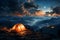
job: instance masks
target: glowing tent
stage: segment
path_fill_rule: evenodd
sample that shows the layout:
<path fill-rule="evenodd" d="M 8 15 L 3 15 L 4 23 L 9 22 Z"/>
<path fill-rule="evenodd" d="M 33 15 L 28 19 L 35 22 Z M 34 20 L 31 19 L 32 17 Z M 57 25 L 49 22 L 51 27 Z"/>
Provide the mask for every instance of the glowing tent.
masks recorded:
<path fill-rule="evenodd" d="M 25 26 L 24 25 L 20 23 L 21 24 L 15 24 L 12 28 L 12 30 L 15 30 L 17 32 L 21 32 L 26 30 Z"/>

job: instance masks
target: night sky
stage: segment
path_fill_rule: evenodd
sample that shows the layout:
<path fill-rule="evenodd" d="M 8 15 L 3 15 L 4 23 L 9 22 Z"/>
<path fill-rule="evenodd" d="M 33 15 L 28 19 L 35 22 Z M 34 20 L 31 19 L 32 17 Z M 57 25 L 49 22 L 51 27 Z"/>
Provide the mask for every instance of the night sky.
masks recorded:
<path fill-rule="evenodd" d="M 19 12 L 23 12 L 21 8 L 21 4 L 26 2 L 26 0 L 0 0 L 0 14 L 8 14 L 12 12 L 19 11 Z M 59 8 L 60 4 L 60 0 L 30 0 L 32 4 L 33 3 L 36 5 L 38 5 L 38 9 L 37 7 L 38 10 L 42 10 L 46 12 L 49 11 L 53 11 L 51 9 L 58 6 Z M 28 6 L 27 4 L 26 8 Z M 29 9 L 29 8 L 28 7 L 28 9 Z"/>
<path fill-rule="evenodd" d="M 38 0 L 34 1 L 37 2 L 35 3 L 39 5 L 39 9 L 45 10 L 46 11 L 50 9 L 51 8 L 53 8 L 57 6 L 60 6 L 60 0 Z"/>

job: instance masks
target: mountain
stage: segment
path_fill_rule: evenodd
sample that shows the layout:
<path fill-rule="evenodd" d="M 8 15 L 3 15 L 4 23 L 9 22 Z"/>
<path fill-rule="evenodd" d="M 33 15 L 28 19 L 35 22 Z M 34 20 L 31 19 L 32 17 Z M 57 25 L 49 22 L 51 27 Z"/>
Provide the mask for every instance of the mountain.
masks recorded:
<path fill-rule="evenodd" d="M 46 17 L 48 16 L 42 17 L 40 17 L 36 16 L 38 17 L 32 16 L 26 16 L 22 17 L 12 16 L 0 16 L 1 21 L 0 19 L 0 25 L 3 26 L 3 25 L 6 26 L 4 25 L 8 26 L 7 25 L 11 27 L 13 25 L 19 23 L 21 23 L 25 25 L 29 25 L 31 27 L 35 30 L 38 30 L 44 27 L 52 25 L 56 25 L 56 26 L 60 24 L 59 20 L 60 22 L 60 17 Z"/>

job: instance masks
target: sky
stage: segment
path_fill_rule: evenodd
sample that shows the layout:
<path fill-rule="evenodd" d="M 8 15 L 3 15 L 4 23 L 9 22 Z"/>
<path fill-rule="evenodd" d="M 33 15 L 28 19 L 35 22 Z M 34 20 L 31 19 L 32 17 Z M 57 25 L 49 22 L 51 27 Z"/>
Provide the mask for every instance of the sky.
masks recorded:
<path fill-rule="evenodd" d="M 38 9 L 46 11 L 48 11 L 57 6 L 60 6 L 60 0 L 35 0 L 35 3 L 39 5 L 39 8 Z"/>
<path fill-rule="evenodd" d="M 19 11 L 23 12 L 21 8 L 23 7 L 21 7 L 22 3 L 25 3 L 27 1 L 25 0 L 0 0 L 0 14 L 4 14 L 2 15 L 8 14 L 15 11 Z M 37 5 L 38 5 L 38 9 L 36 10 L 42 10 L 46 12 L 48 12 L 49 10 L 49 12 L 53 10 L 51 9 L 57 6 L 60 6 L 60 0 L 29 0 L 32 2 Z M 28 6 L 27 4 L 26 8 Z M 28 7 L 28 9 L 29 9 L 29 8 Z"/>

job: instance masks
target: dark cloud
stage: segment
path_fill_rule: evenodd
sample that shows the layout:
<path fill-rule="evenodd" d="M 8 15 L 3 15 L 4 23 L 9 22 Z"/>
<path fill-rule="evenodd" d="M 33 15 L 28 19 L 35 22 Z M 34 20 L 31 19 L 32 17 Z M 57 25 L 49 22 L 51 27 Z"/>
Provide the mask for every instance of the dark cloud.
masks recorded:
<path fill-rule="evenodd" d="M 36 8 L 37 8 L 37 5 L 33 4 L 35 3 L 30 3 L 26 2 L 25 4 L 24 2 L 24 7 L 27 8 L 33 8 L 31 7 Z"/>
<path fill-rule="evenodd" d="M 55 7 L 53 10 L 55 13 L 60 14 L 60 7 Z"/>
<path fill-rule="evenodd" d="M 9 14 L 10 13 L 11 15 L 11 12 L 16 12 L 17 11 L 21 13 L 23 12 L 22 6 L 23 8 L 23 5 L 25 10 L 28 9 L 33 8 L 31 7 L 37 8 L 37 6 L 33 3 L 34 4 L 30 3 L 29 3 L 25 0 L 0 0 L 0 13 L 3 14 Z"/>

